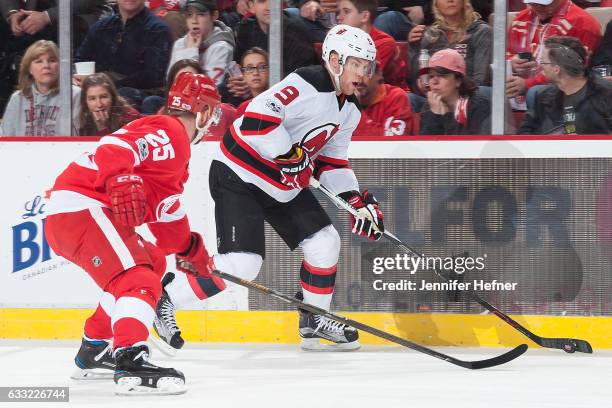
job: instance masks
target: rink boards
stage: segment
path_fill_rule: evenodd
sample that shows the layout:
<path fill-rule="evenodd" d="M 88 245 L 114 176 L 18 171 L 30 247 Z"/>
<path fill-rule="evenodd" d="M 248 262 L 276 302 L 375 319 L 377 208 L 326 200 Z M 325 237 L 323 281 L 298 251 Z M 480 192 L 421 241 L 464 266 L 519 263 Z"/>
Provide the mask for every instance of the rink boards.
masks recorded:
<path fill-rule="evenodd" d="M 79 338 L 83 322 L 93 308 L 101 292 L 83 272 L 52 253 L 42 238 L 42 229 L 44 228 L 44 191 L 50 187 L 56 175 L 84 150 L 94 149 L 95 140 L 45 139 L 45 140 L 9 139 L 0 143 L 0 157 L 6 175 L 3 177 L 3 191 L 8 192 L 0 203 L 0 233 L 5 244 L 0 255 L 0 338 Z M 557 138 L 549 141 L 531 137 L 506 137 L 495 141 L 483 138 L 436 138 L 434 141 L 423 137 L 382 142 L 365 140 L 353 142 L 349 155 L 354 158 L 354 168 L 364 187 L 376 189 L 378 172 L 385 180 L 380 180 L 380 187 L 388 181 L 395 166 L 405 173 L 404 178 L 413 175 L 411 182 L 429 186 L 438 185 L 436 178 L 445 167 L 465 168 L 465 165 L 483 165 L 492 171 L 515 171 L 517 159 L 604 159 L 582 167 L 607 171 L 612 143 L 606 136 L 575 139 Z M 341 230 L 343 220 L 336 222 L 347 251 L 341 257 L 347 271 L 340 266 L 334 310 L 354 311 L 345 313 L 364 322 L 428 345 L 512 345 L 524 339 L 494 317 L 476 314 L 480 311 L 440 303 L 440 296 L 433 295 L 425 303 L 429 309 L 418 309 L 422 304 L 399 301 L 393 296 L 374 298 L 378 294 L 365 287 L 369 283 L 358 258 L 364 247 Z M 192 305 L 194 310 L 182 311 L 177 318 L 189 341 L 297 343 L 297 314 L 237 287 L 200 305 Z M 580 300 L 562 299 L 564 304 L 546 307 L 542 314 L 570 314 L 574 316 L 541 316 L 539 309 L 504 307 L 510 300 L 503 297 L 499 299 L 501 310 L 515 311 L 517 320 L 542 336 L 584 337 L 595 346 L 612 348 L 611 324 L 608 281 L 589 300 L 596 305 L 580 313 L 585 295 Z M 209 248 L 214 248 L 214 221 L 207 187 L 207 150 L 217 148 L 215 141 L 195 147 L 190 168 L 190 180 L 185 191 L 184 202 L 194 230 L 203 231 Z M 288 259 L 285 251 L 271 236 L 267 260 L 276 259 L 276 262 L 266 262 L 259 281 L 290 294 L 298 282 L 292 278 L 283 279 L 285 274 L 296 275 L 295 271 L 285 265 L 295 265 L 295 255 Z M 578 284 L 581 295 L 607 273 L 607 259 L 604 249 L 594 253 L 588 242 L 575 242 L 576 251 L 584 268 L 584 279 Z M 408 201 L 393 185 L 388 196 L 395 199 L 387 226 L 397 232 L 397 207 Z M 452 251 L 452 247 L 425 242 L 418 246 L 419 225 L 413 226 L 413 237 L 418 247 L 424 246 L 434 252 Z M 593 197 L 600 189 L 585 184 L 585 200 L 598 201 Z M 516 227 L 524 235 L 519 247 L 529 241 L 529 227 Z M 364 344 L 380 344 L 381 340 L 364 335 Z M 354 280 L 361 280 L 358 299 L 355 301 Z M 410 165 L 417 168 L 423 163 L 426 174 L 418 173 Z M 588 204 L 575 206 L 576 212 L 589 209 Z M 412 207 L 422 205 L 423 200 L 411 200 Z M 540 181 L 526 183 L 530 187 L 542 185 Z M 570 225 L 570 236 L 580 227 Z M 522 303 L 533 301 L 533 292 Z M 593 260 L 603 259 L 601 264 L 589 264 Z M 514 195 L 515 183 L 507 189 Z M 414 213 L 414 219 L 428 214 Z M 447 225 L 449 231 L 460 227 Z M 577 202 L 578 192 L 570 202 Z M 465 228 L 475 228 L 466 221 Z M 495 247 L 486 250 L 495 254 Z M 598 273 L 590 277 L 591 269 Z M 466 212 L 466 219 L 474 216 Z M 495 161 L 495 167 L 486 164 Z"/>

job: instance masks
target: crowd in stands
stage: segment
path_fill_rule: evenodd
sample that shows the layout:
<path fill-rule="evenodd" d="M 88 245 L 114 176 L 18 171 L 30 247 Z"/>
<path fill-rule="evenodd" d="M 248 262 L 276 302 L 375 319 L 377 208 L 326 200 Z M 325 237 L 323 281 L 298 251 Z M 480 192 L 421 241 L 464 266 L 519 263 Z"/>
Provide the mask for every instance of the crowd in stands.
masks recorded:
<path fill-rule="evenodd" d="M 203 73 L 214 80 L 223 98 L 220 120 L 209 132 L 220 137 L 235 118 L 243 114 L 251 99 L 269 87 L 268 41 L 270 22 L 270 0 L 73 0 L 72 5 L 73 62 L 95 62 L 95 73 L 73 74 L 73 135 L 104 135 L 141 116 L 163 113 L 168 89 L 180 71 Z M 492 24 L 493 1 L 481 0 L 285 0 L 282 13 L 283 77 L 300 67 L 321 63 L 321 44 L 328 30 L 336 24 L 346 24 L 369 32 L 377 50 L 376 72 L 358 85 L 356 95 L 362 107 L 362 118 L 355 135 L 381 138 L 416 135 L 463 135 L 491 133 L 491 102 L 493 39 Z M 612 132 L 612 0 L 508 0 L 509 19 L 507 38 L 507 79 L 505 85 L 508 106 L 517 134 L 604 134 Z M 58 0 L 3 0 L 0 4 L 0 36 L 6 39 L 0 46 L 0 136 L 60 136 L 59 118 L 67 114 L 59 102 Z"/>

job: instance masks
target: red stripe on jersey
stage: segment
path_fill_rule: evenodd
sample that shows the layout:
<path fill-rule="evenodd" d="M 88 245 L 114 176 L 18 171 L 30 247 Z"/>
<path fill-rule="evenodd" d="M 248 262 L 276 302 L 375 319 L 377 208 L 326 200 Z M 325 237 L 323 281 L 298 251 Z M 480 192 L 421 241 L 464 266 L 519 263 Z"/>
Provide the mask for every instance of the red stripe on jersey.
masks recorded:
<path fill-rule="evenodd" d="M 350 167 L 350 164 L 348 160 L 334 158 L 320 155 L 316 157 L 316 161 L 317 160 L 337 166 L 342 167 Z"/>
<path fill-rule="evenodd" d="M 245 136 L 262 136 L 267 134 L 278 127 L 278 125 L 271 125 L 271 126 L 264 128 L 256 130 L 247 130 L 243 129 L 241 130 L 241 134 Z"/>
<path fill-rule="evenodd" d="M 273 116 L 254 112 L 245 112 L 244 117 L 267 121 L 280 125 L 282 121 L 282 119 L 278 117 Z"/>
<path fill-rule="evenodd" d="M 331 165 L 322 165 L 317 167 L 315 171 L 315 178 L 318 180 L 320 178 L 321 174 L 327 171 L 338 169 L 339 168 Z"/>
<path fill-rule="evenodd" d="M 334 290 L 334 286 L 326 288 L 321 288 L 314 286 L 308 284 L 303 281 L 301 281 L 301 286 L 307 291 L 317 294 L 332 294 Z"/>
<path fill-rule="evenodd" d="M 237 165 L 242 168 L 251 173 L 254 174 L 277 188 L 286 191 L 293 189 L 288 186 L 283 184 L 279 181 L 273 179 L 269 177 L 264 173 L 258 169 L 246 163 L 233 154 L 225 147 L 224 143 L 221 143 L 220 147 L 224 155 Z M 260 161 L 264 164 L 266 164 L 265 159 L 264 159 L 251 149 L 246 147 L 237 137 L 234 137 L 234 141 L 254 158 Z M 234 136 L 233 127 L 230 128 L 233 137 Z"/>
<path fill-rule="evenodd" d="M 309 263 L 304 260 L 303 263 L 304 267 L 311 273 L 317 275 L 331 275 L 336 273 L 337 271 L 337 265 L 334 265 L 330 267 L 318 267 L 310 265 Z"/>
<path fill-rule="evenodd" d="M 250 145 L 240 138 L 236 132 L 234 125 L 232 124 L 230 127 L 230 132 L 234 140 L 238 145 L 249 153 L 252 157 L 256 159 L 263 164 L 275 170 L 276 171 L 280 171 L 278 165 L 272 161 L 264 158 L 250 146 Z"/>

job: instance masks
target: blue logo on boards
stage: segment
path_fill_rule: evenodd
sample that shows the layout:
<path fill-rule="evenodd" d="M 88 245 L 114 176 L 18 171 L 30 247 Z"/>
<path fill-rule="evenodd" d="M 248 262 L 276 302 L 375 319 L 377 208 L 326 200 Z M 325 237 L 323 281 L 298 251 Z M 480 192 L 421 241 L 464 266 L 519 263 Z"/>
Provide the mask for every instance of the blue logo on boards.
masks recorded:
<path fill-rule="evenodd" d="M 45 205 L 41 196 L 37 195 L 31 200 L 25 202 L 24 207 L 24 211 L 21 216 L 25 221 L 12 227 L 13 255 L 13 264 L 12 273 L 18 272 L 34 265 L 38 262 L 43 262 L 51 259 L 51 251 L 44 234 L 45 219 L 43 214 Z"/>

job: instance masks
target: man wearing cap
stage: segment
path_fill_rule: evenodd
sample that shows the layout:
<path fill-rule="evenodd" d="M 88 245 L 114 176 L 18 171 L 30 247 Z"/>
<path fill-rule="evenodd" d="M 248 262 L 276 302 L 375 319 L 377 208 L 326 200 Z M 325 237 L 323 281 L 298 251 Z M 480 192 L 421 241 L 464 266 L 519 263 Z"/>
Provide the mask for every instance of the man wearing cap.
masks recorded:
<path fill-rule="evenodd" d="M 506 56 L 511 62 L 513 72 L 517 75 L 508 80 L 506 86 L 507 96 L 512 97 L 524 94 L 535 85 L 546 84 L 548 81 L 535 64 L 542 56 L 544 41 L 551 36 L 560 35 L 575 37 L 586 47 L 588 60 L 597 49 L 601 38 L 601 28 L 597 20 L 570 0 L 522 0 L 529 6 L 519 13 L 512 23 L 508 33 L 508 46 Z"/>
<path fill-rule="evenodd" d="M 188 30 L 186 35 L 175 42 L 173 47 L 169 69 L 176 62 L 183 59 L 192 59 L 198 61 L 204 70 L 206 75 L 213 79 L 218 87 L 224 80 L 227 66 L 232 59 L 235 43 L 234 35 L 231 29 L 218 19 L 219 14 L 215 0 L 188 0 L 181 9 L 186 19 Z"/>
<path fill-rule="evenodd" d="M 612 84 L 595 73 L 588 72 L 585 63 L 587 55 L 586 51 L 580 42 L 572 37 L 554 36 L 545 40 L 540 63 L 543 75 L 552 83 L 539 91 L 536 96 L 535 104 L 527 113 L 518 133 L 525 134 L 608 134 L 612 132 L 612 107 L 609 103 L 612 99 Z"/>
<path fill-rule="evenodd" d="M 490 134 L 491 112 L 491 107 L 489 99 L 478 91 L 478 87 L 474 81 L 466 76 L 466 66 L 464 58 L 454 49 L 445 49 L 437 52 L 430 58 L 428 67 L 421 69 L 419 75 L 429 75 L 427 95 L 427 102 L 424 107 L 421 115 L 420 134 L 437 135 Z"/>

